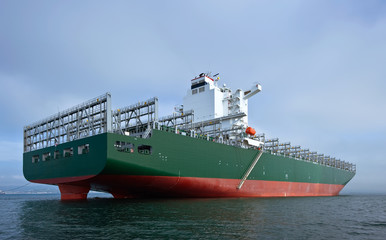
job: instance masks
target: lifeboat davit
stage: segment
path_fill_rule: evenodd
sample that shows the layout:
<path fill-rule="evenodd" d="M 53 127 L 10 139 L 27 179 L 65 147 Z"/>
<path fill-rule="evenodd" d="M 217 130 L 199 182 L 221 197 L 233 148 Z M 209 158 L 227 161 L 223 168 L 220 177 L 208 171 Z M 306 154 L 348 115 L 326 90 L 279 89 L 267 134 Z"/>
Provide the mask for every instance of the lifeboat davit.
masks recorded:
<path fill-rule="evenodd" d="M 256 130 L 251 127 L 249 127 L 246 129 L 246 133 L 250 135 L 255 135 L 256 134 Z"/>

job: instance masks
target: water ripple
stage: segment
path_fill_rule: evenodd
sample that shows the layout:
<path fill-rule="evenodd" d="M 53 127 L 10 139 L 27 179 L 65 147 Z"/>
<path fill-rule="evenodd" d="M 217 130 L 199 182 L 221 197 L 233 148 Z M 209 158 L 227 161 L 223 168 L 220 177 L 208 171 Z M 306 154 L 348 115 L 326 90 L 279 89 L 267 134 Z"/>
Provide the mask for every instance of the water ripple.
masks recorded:
<path fill-rule="evenodd" d="M 156 199 L 134 200 L 92 199 L 82 202 L 61 202 L 58 195 L 14 195 L 0 198 L 0 209 L 4 217 L 0 218 L 0 239 L 133 239 L 330 239 L 385 239 L 386 233 L 386 208 L 385 204 L 386 196 L 353 196 L 298 198 L 267 198 L 261 199 L 255 198 L 211 199 Z"/>

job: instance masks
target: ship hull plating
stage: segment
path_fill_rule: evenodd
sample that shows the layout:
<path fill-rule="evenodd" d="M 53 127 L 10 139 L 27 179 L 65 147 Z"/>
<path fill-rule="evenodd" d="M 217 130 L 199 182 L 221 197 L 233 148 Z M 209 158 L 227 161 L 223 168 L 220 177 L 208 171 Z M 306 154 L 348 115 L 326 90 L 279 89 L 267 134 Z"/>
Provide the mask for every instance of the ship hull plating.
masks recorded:
<path fill-rule="evenodd" d="M 349 171 L 299 159 L 275 155 L 264 152 L 241 188 L 236 189 L 242 178 L 259 152 L 255 149 L 246 149 L 213 142 L 164 131 L 153 130 L 151 137 L 146 139 L 109 133 L 101 134 L 46 148 L 24 153 L 23 157 L 24 174 L 27 180 L 32 182 L 59 185 L 62 200 L 79 199 L 85 199 L 89 190 L 93 190 L 111 193 L 115 198 L 140 197 L 271 197 L 306 196 L 332 196 L 337 195 L 356 173 Z M 72 149 L 73 155 L 54 158 L 56 152 L 66 149 Z M 33 156 L 41 156 L 49 154 L 53 158 L 32 162 Z M 85 153 L 78 150 L 79 146 L 84 146 L 89 145 L 89 151 Z"/>

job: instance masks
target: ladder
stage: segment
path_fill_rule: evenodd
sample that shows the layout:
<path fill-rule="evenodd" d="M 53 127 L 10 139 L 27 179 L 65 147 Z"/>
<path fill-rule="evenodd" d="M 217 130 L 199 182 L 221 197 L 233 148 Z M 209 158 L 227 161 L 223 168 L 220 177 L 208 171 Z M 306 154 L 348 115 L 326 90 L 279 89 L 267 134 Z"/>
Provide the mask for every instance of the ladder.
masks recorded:
<path fill-rule="evenodd" d="M 148 138 L 149 134 L 151 133 L 152 129 L 149 125 L 148 127 L 145 131 L 143 135 L 144 140 L 145 139 Z"/>
<path fill-rule="evenodd" d="M 246 171 L 239 184 L 237 187 L 238 190 L 241 189 L 241 188 L 248 177 L 258 161 L 262 155 L 263 151 L 264 150 L 260 150 L 260 151 L 257 155 L 253 162 L 252 163 L 249 167 L 247 171 Z"/>

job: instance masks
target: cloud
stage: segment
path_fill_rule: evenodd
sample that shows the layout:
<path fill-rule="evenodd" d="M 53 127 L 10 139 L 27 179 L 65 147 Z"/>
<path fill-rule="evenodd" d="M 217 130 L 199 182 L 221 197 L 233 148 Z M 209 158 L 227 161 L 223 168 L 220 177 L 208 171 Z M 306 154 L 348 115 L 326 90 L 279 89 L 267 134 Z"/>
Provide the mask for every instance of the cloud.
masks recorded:
<path fill-rule="evenodd" d="M 22 175 L 14 175 L 13 174 L 12 179 L 21 180 L 25 180 L 24 176 Z"/>
<path fill-rule="evenodd" d="M 2 87 L 0 90 L 0 104 L 2 111 L 6 113 L 7 117 L 0 119 L 0 139 L 10 139 L 14 140 L 18 138 L 22 139 L 22 128 L 27 125 L 77 104 L 83 101 L 81 96 L 77 96 L 71 92 L 60 93 L 56 92 L 54 87 L 41 84 L 36 80 L 27 76 L 7 74 L 0 71 L 0 83 Z"/>
<path fill-rule="evenodd" d="M 19 142 L 15 142 L 0 140 L 0 151 L 1 155 L 0 157 L 0 161 L 13 161 L 22 162 L 23 156 L 22 157 L 23 151 L 23 145 L 21 141 Z"/>
<path fill-rule="evenodd" d="M 292 136 L 301 135 L 334 137 L 351 132 L 372 132 L 377 130 L 382 132 L 386 131 L 386 112 L 381 110 L 386 108 L 386 95 L 382 93 L 385 86 L 386 69 L 381 65 L 386 59 L 386 46 L 383 40 L 386 36 L 386 17 L 380 13 L 369 20 L 366 14 L 351 6 L 348 10 L 339 8 L 344 17 L 335 13 L 336 9 L 326 8 L 325 4 L 319 9 L 313 6 L 311 13 L 318 9 L 317 17 L 304 14 L 306 7 L 310 7 L 309 3 L 302 7 L 302 14 L 288 21 L 306 20 L 312 23 L 324 12 L 328 10 L 334 11 L 331 18 L 325 18 L 317 25 L 311 25 L 317 29 L 310 32 L 296 31 L 288 36 L 289 41 L 283 40 L 286 44 L 281 47 L 272 45 L 266 49 L 279 49 L 281 52 L 271 52 L 271 57 L 267 51 L 263 51 L 258 67 L 251 75 L 259 76 L 264 92 L 250 100 L 250 109 L 257 105 L 260 111 L 250 111 L 250 117 L 260 120 L 257 124 L 266 129 L 270 129 L 277 135 L 287 134 Z M 308 41 L 302 46 L 295 45 L 292 40 L 300 40 L 306 35 Z M 317 37 L 309 38 L 309 34 Z M 303 19 L 306 15 L 310 19 Z"/>

